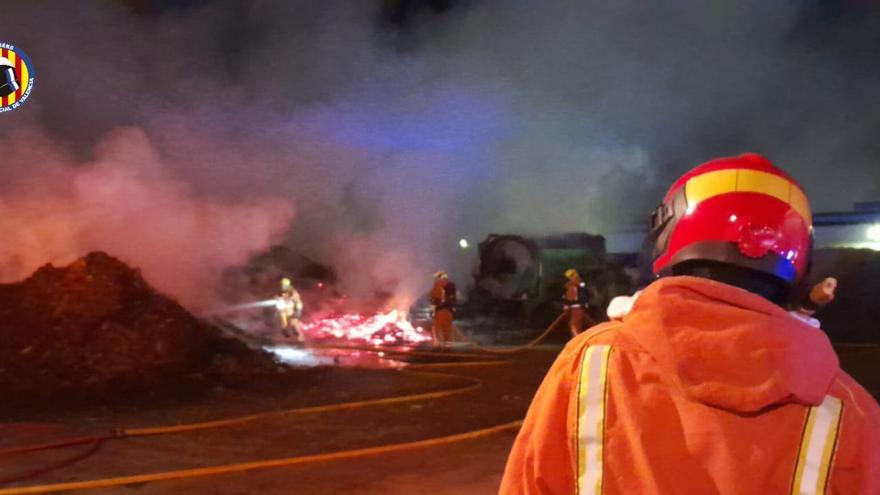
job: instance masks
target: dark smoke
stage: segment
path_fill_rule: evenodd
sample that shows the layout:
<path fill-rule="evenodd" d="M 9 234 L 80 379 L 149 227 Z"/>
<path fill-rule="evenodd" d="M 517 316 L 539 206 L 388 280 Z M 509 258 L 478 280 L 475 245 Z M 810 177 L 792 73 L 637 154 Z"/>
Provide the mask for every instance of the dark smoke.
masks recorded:
<path fill-rule="evenodd" d="M 133 223 L 141 210 L 155 213 L 139 220 L 140 240 L 158 233 L 186 247 L 164 259 L 143 248 L 117 254 L 144 267 L 148 279 L 169 272 L 202 274 L 199 294 L 210 293 L 214 272 L 274 243 L 297 209 L 285 239 L 314 258 L 336 264 L 352 290 L 396 285 L 404 298 L 423 288 L 432 270 L 451 266 L 462 278 L 471 256 L 456 247 L 461 236 L 475 241 L 490 231 L 534 233 L 569 231 L 609 232 L 642 219 L 674 176 L 705 159 L 745 151 L 761 151 L 803 182 L 817 210 L 846 209 L 854 201 L 880 197 L 880 111 L 880 12 L 873 2 L 845 1 L 672 0 L 667 2 L 621 1 L 428 0 L 126 1 L 95 0 L 71 3 L 21 2 L 0 17 L 0 37 L 25 49 L 37 67 L 36 87 L 25 107 L 2 116 L 7 153 L 0 165 L 0 210 L 28 220 L 3 224 L 0 276 L 13 279 L 40 262 L 81 254 L 79 249 L 125 246 L 126 229 L 113 227 L 106 237 L 87 235 L 101 220 L 89 215 L 87 228 L 77 226 L 93 195 L 45 192 L 83 177 L 124 176 L 138 193 L 123 199 L 108 192 L 97 211 L 129 210 Z M 191 219 L 206 211 L 215 213 L 213 227 L 159 213 L 156 196 L 177 198 Z M 50 250 L 39 235 L 71 238 Z M 191 301 L 190 290 L 166 285 Z M 49 226 L 35 235 L 30 221 Z M 39 206 L 48 193 L 54 202 Z"/>

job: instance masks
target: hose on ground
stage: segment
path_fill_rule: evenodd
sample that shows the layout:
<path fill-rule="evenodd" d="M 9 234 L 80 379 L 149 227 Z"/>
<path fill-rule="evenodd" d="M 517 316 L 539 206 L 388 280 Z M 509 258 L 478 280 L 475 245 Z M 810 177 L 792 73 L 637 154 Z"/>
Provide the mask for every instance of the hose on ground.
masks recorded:
<path fill-rule="evenodd" d="M 70 466 L 90 457 L 98 452 L 103 444 L 103 440 L 99 439 L 90 442 L 91 447 L 82 452 L 58 462 L 52 464 L 48 466 L 44 466 L 6 478 L 0 478 L 0 485 L 4 485 L 19 482 L 38 476 L 66 467 Z"/>
<path fill-rule="evenodd" d="M 249 415 L 221 420 L 157 427 L 121 429 L 105 435 L 73 438 L 50 443 L 6 449 L 0 452 L 0 457 L 89 444 L 95 444 L 86 456 L 78 455 L 61 463 L 20 475 L 11 480 L 0 480 L 0 485 L 16 482 L 73 464 L 95 453 L 106 440 L 180 433 L 216 428 L 230 427 L 271 417 L 348 410 L 371 406 L 395 404 L 441 398 L 470 392 L 482 388 L 482 381 L 476 378 L 448 373 L 416 371 L 420 368 L 495 366 L 511 364 L 507 360 L 467 361 L 411 364 L 404 372 L 426 376 L 461 379 L 469 381 L 468 385 L 439 391 L 277 411 Z M 0 489 L 0 495 L 12 495 L 36 493 L 50 493 L 69 490 L 97 488 L 155 481 L 196 477 L 316 462 L 322 462 L 375 455 L 457 442 L 519 427 L 522 420 L 518 420 L 493 427 L 419 441 L 321 454 L 210 467 L 78 482 L 16 488 Z M 419 353 L 443 356 L 451 356 L 445 353 Z M 381 349 L 366 349 L 375 352 L 385 352 Z"/>
<path fill-rule="evenodd" d="M 0 489 L 0 495 L 21 495 L 55 493 L 72 490 L 80 490 L 104 488 L 152 482 L 202 477 L 243 472 L 262 469 L 350 459 L 405 451 L 449 444 L 478 438 L 509 430 L 518 429 L 522 423 L 521 419 L 487 428 L 456 434 L 416 441 L 381 446 L 328 453 L 214 466 L 201 468 L 169 471 L 129 476 L 16 488 Z"/>
<path fill-rule="evenodd" d="M 563 312 L 539 335 L 528 343 L 515 347 L 500 349 L 484 346 L 467 337 L 457 326 L 453 326 L 453 328 L 460 338 L 468 343 L 472 346 L 484 352 L 495 354 L 502 354 L 519 352 L 535 346 L 545 339 L 551 333 L 567 314 L 566 312 Z"/>

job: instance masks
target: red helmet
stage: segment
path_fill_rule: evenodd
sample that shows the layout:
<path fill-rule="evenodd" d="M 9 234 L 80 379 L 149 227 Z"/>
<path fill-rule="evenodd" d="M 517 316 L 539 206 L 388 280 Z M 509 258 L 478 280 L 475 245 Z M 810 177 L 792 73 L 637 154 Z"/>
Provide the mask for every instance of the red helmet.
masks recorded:
<path fill-rule="evenodd" d="M 812 218 L 807 198 L 800 185 L 759 154 L 745 154 L 735 157 L 720 158 L 700 165 L 679 178 L 668 191 L 661 206 L 654 211 L 651 220 L 651 228 L 655 241 L 653 271 L 658 275 L 669 273 L 672 266 L 687 260 L 712 260 L 752 269 L 773 275 L 792 285 L 800 281 L 808 271 L 812 247 Z"/>

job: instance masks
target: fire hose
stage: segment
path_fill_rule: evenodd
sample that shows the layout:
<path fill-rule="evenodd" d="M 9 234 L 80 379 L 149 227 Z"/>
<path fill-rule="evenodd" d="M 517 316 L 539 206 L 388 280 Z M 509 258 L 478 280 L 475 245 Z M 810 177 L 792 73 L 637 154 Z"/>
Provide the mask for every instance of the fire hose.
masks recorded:
<path fill-rule="evenodd" d="M 482 437 L 503 431 L 520 428 L 523 420 L 517 420 L 488 428 L 424 440 L 323 454 L 300 456 L 242 463 L 221 465 L 202 468 L 179 470 L 85 481 L 6 489 L 0 489 L 0 495 L 16 495 L 54 493 L 71 490 L 93 489 L 151 482 L 201 477 L 244 472 L 253 470 L 356 458 L 449 444 Z"/>
<path fill-rule="evenodd" d="M 201 477 L 269 468 L 356 458 L 449 444 L 490 435 L 498 432 L 517 429 L 521 426 L 523 420 L 516 420 L 491 427 L 417 441 L 327 453 L 172 471 L 73 482 L 0 489 L 0 495 L 18 495 L 92 489 L 168 480 Z M 220 420 L 160 427 L 120 429 L 104 435 L 74 438 L 51 443 L 0 450 L 0 459 L 21 454 L 88 444 L 94 445 L 89 451 L 50 467 L 31 472 L 3 482 L 9 483 L 72 464 L 96 452 L 104 441 L 128 438 L 181 433 L 206 429 L 230 427 L 266 418 L 290 415 L 309 414 L 434 399 L 466 393 L 482 387 L 482 381 L 476 378 L 446 373 L 407 370 L 402 371 L 429 376 L 450 377 L 469 380 L 470 384 L 452 389 L 423 393 L 261 413 Z M 501 360 L 470 361 L 414 364 L 408 368 L 463 367 L 508 365 L 511 361 Z M 372 349 L 378 353 L 382 349 Z M 436 355 L 435 353 L 418 353 Z"/>
<path fill-rule="evenodd" d="M 567 314 L 567 312 L 563 312 L 539 335 L 535 338 L 527 343 L 522 345 L 508 348 L 500 349 L 484 346 L 467 337 L 457 326 L 453 326 L 454 331 L 458 334 L 460 338 L 472 346 L 484 352 L 496 354 L 502 354 L 519 352 L 535 346 L 541 342 L 551 333 Z"/>
<path fill-rule="evenodd" d="M 4 479 L 0 479 L 0 485 L 12 483 L 20 481 L 51 472 L 72 465 L 89 457 L 98 452 L 103 444 L 104 440 L 100 439 L 89 441 L 90 448 L 85 451 L 48 466 L 38 468 Z"/>

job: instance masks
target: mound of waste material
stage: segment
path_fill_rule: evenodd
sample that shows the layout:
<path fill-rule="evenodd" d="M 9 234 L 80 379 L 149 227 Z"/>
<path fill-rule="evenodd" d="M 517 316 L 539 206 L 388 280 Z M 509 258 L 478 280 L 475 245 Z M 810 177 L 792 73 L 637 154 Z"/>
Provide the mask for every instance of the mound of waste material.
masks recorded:
<path fill-rule="evenodd" d="M 815 282 L 829 276 L 835 277 L 840 281 L 834 301 L 820 310 L 817 316 L 821 320 L 823 329 L 828 333 L 832 340 L 840 342 L 880 342 L 880 252 L 864 249 L 835 248 L 816 250 L 814 257 L 814 263 L 810 279 Z"/>
<path fill-rule="evenodd" d="M 255 374 L 279 371 L 277 363 L 267 354 L 249 348 L 239 341 L 225 336 L 216 328 L 194 316 L 173 300 L 152 289 L 137 270 L 104 253 L 92 253 L 66 267 L 43 266 L 25 281 L 0 286 L 0 392 L 6 400 L 27 399 L 70 391 L 73 395 L 155 389 L 174 385 L 182 377 L 211 381 L 247 380 Z"/>

